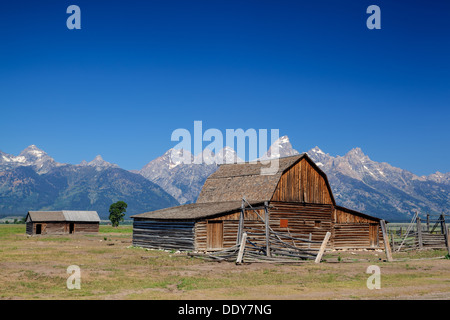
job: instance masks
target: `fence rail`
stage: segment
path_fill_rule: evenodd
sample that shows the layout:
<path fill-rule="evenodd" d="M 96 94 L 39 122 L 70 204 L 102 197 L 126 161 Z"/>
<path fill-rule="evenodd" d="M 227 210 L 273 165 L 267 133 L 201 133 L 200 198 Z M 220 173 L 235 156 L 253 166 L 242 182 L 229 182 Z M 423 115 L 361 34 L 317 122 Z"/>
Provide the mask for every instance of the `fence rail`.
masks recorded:
<path fill-rule="evenodd" d="M 404 224 L 393 223 L 388 225 L 388 232 L 392 249 L 394 251 L 398 252 L 402 250 L 405 251 L 419 249 L 446 249 L 450 251 L 448 238 L 449 228 L 445 220 L 445 215 L 442 214 L 438 216 L 434 215 L 427 215 L 426 219 L 421 219 L 416 212 L 410 223 L 406 225 Z"/>

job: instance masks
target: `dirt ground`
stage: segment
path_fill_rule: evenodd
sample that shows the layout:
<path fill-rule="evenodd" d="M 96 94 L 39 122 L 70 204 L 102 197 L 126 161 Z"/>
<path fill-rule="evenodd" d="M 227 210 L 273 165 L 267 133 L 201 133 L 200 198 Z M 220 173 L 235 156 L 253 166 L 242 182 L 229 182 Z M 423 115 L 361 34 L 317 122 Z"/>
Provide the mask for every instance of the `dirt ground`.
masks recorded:
<path fill-rule="evenodd" d="M 228 262 L 213 262 L 188 256 L 184 253 L 169 252 L 158 250 L 148 250 L 131 246 L 131 233 L 125 226 L 121 229 L 101 228 L 100 233 L 95 235 L 47 236 L 26 237 L 23 227 L 0 226 L 0 299 L 95 299 L 121 300 L 136 299 L 197 299 L 204 300 L 218 299 L 313 300 L 336 299 L 419 299 L 450 300 L 450 260 L 443 258 L 447 252 L 443 250 L 432 250 L 394 254 L 395 262 L 386 262 L 384 251 L 341 251 L 327 252 L 319 265 L 309 261 L 294 264 L 246 263 L 239 265 Z M 81 289 L 67 289 L 68 276 L 67 268 L 72 265 L 79 266 L 81 273 Z M 380 289 L 369 289 L 367 285 L 368 278 L 373 275 L 367 272 L 368 266 L 378 266 L 380 271 Z"/>

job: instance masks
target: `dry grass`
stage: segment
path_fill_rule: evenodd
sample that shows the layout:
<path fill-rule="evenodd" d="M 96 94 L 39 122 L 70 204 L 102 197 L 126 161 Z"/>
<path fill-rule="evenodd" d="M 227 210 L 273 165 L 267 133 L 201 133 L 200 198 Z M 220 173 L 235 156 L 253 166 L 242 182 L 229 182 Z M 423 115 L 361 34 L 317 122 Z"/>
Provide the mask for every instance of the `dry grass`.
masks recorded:
<path fill-rule="evenodd" d="M 181 254 L 131 247 L 131 226 L 125 226 L 118 229 L 102 226 L 98 235 L 48 236 L 26 237 L 24 225 L 0 225 L 0 299 L 7 299 L 428 299 L 450 299 L 450 260 L 440 259 L 410 260 L 445 256 L 445 251 L 428 251 L 397 254 L 393 258 L 407 260 L 388 263 L 383 261 L 385 253 L 372 251 L 338 252 L 328 253 L 325 257 L 329 262 L 318 264 L 307 262 L 296 265 L 284 265 L 261 263 L 246 264 L 238 266 L 232 263 L 209 262 Z M 81 269 L 81 290 L 68 290 L 65 282 L 69 276 L 66 272 L 69 265 L 78 265 Z M 368 266 L 374 264 L 381 268 L 381 290 L 369 290 L 366 286 Z"/>

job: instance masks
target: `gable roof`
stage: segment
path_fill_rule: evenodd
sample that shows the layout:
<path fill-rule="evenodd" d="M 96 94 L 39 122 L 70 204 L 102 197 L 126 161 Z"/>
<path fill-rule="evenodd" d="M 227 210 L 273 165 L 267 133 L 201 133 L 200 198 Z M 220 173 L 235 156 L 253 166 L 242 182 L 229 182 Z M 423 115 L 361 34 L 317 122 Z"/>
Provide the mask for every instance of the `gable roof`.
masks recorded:
<path fill-rule="evenodd" d="M 32 222 L 56 222 L 60 221 L 77 222 L 100 222 L 100 219 L 96 211 L 77 211 L 64 210 L 60 211 L 29 211 L 27 217 L 27 221 L 29 216 Z"/>
<path fill-rule="evenodd" d="M 205 183 L 197 200 L 197 203 L 201 203 L 225 201 L 239 201 L 244 197 L 250 201 L 256 201 L 263 202 L 271 199 L 278 185 L 278 183 L 283 173 L 302 159 L 306 159 L 319 173 L 324 179 L 330 194 L 333 204 L 335 203 L 332 191 L 325 173 L 310 159 L 306 153 L 303 154 L 275 159 L 278 160 L 278 169 L 274 174 L 266 175 L 261 173 L 264 168 L 269 168 L 270 165 L 259 162 L 250 162 L 234 164 L 227 164 L 221 165 L 217 171 L 209 176 Z"/>
<path fill-rule="evenodd" d="M 167 208 L 135 215 L 131 216 L 131 218 L 148 218 L 158 220 L 193 220 L 236 211 L 241 209 L 242 201 L 227 201 L 223 202 L 199 203 L 193 203 L 175 207 Z M 253 202 L 252 206 L 258 204 Z"/>

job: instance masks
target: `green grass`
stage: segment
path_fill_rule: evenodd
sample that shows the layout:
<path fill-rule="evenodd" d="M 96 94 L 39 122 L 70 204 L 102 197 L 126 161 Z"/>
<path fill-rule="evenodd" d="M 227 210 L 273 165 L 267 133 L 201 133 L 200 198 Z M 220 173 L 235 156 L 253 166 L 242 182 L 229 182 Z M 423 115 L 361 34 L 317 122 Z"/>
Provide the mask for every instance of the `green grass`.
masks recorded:
<path fill-rule="evenodd" d="M 316 264 L 310 261 L 298 265 L 252 264 L 237 266 L 233 263 L 218 263 L 159 250 L 148 250 L 131 246 L 132 225 L 115 228 L 108 226 L 100 226 L 100 232 L 95 235 L 43 235 L 35 237 L 27 237 L 24 225 L 0 225 L 0 261 L 2 265 L 0 276 L 0 298 L 39 299 L 189 299 L 210 299 L 221 298 L 244 299 L 309 298 L 311 292 L 315 298 L 341 298 L 364 299 L 381 293 L 366 289 L 366 266 L 373 264 L 379 265 L 382 273 L 382 287 L 394 290 L 385 294 L 387 298 L 399 292 L 410 294 L 408 287 L 431 284 L 431 288 L 421 287 L 424 293 L 441 288 L 443 279 L 450 279 L 448 260 L 412 260 L 387 263 L 378 260 L 385 257 L 384 253 L 366 252 L 361 251 L 352 254 L 344 251 L 327 253 L 327 257 L 333 258 L 338 262 Z M 66 288 L 67 267 L 74 264 L 81 267 L 81 290 L 70 290 Z M 444 256 L 446 252 L 437 250 L 394 254 L 394 258 L 417 259 Z"/>
<path fill-rule="evenodd" d="M 127 225 L 115 227 L 103 225 L 100 225 L 99 229 L 99 233 L 115 233 L 128 234 L 132 234 L 132 225 Z"/>
<path fill-rule="evenodd" d="M 11 235 L 20 234 L 25 234 L 26 228 L 24 224 L 6 224 L 4 225 L 0 225 L 0 239 L 3 238 L 7 238 L 11 236 Z"/>

